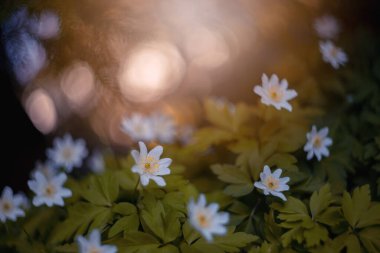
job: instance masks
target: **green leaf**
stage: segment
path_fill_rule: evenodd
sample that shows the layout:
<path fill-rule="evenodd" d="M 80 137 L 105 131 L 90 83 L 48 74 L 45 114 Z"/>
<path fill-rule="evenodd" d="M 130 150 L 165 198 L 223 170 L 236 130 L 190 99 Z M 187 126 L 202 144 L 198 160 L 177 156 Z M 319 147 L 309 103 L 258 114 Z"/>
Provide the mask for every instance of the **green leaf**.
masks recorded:
<path fill-rule="evenodd" d="M 316 224 L 315 225 L 312 229 L 308 229 L 304 231 L 304 235 L 307 247 L 311 247 L 320 245 L 320 242 L 324 242 L 325 241 L 329 238 L 328 236 L 328 232 L 326 228 L 320 225 Z"/>
<path fill-rule="evenodd" d="M 114 173 L 110 172 L 106 172 L 101 175 L 95 176 L 91 176 L 87 182 L 84 182 L 81 193 L 82 197 L 91 203 L 98 205 L 107 206 L 111 206 L 113 202 L 117 199 L 118 195 L 119 189 L 118 179 Z"/>
<path fill-rule="evenodd" d="M 310 208 L 312 217 L 315 217 L 322 213 L 333 201 L 332 196 L 330 189 L 330 185 L 326 184 L 317 192 L 313 193 L 310 199 Z"/>
<path fill-rule="evenodd" d="M 197 231 L 193 229 L 188 221 L 186 221 L 182 227 L 182 230 L 185 241 L 190 245 L 191 244 L 196 240 L 200 238 L 201 236 Z"/>
<path fill-rule="evenodd" d="M 111 210 L 108 208 L 91 204 L 89 203 L 79 202 L 73 206 L 68 207 L 68 217 L 63 222 L 58 224 L 54 229 L 50 237 L 49 241 L 52 243 L 56 243 L 64 241 L 69 241 L 76 235 L 80 234 L 84 234 L 89 228 L 89 227 L 102 229 L 107 223 L 112 216 Z"/>
<path fill-rule="evenodd" d="M 131 214 L 133 215 L 126 216 L 121 218 L 114 223 L 108 232 L 108 237 L 112 237 L 124 231 L 128 231 L 126 232 L 133 231 L 137 231 L 140 224 L 138 215 L 136 214 Z"/>
<path fill-rule="evenodd" d="M 360 219 L 357 225 L 358 228 L 362 228 L 374 225 L 380 225 L 380 203 L 378 203 L 372 202 L 371 206 L 365 211 L 363 213 L 360 217 Z"/>
<path fill-rule="evenodd" d="M 370 194 L 369 185 L 364 185 L 364 186 L 356 188 L 353 193 L 352 198 L 349 193 L 345 192 L 344 191 L 342 202 L 342 208 L 343 214 L 345 218 L 351 226 L 353 228 L 355 228 L 360 218 L 368 209 L 369 208 L 371 199 L 370 198 Z"/>
<path fill-rule="evenodd" d="M 250 184 L 241 184 L 235 185 L 237 184 L 232 185 L 228 185 L 224 190 L 224 193 L 231 196 L 236 197 L 244 196 L 252 192 L 253 188 L 254 188 L 252 183 Z"/>
<path fill-rule="evenodd" d="M 157 249 L 160 245 L 159 241 L 153 236 L 147 233 L 142 232 L 138 231 L 133 231 L 126 233 L 124 239 L 116 241 L 114 243 L 118 248 L 118 252 L 129 253 L 148 253 L 152 252 Z"/>
<path fill-rule="evenodd" d="M 240 168 L 235 167 L 237 166 L 231 165 L 223 165 L 217 164 L 212 166 L 211 165 L 211 169 L 218 177 L 218 179 L 224 182 L 234 184 L 248 184 L 252 182 L 248 173 Z"/>
<path fill-rule="evenodd" d="M 360 231 L 359 236 L 360 240 L 364 246 L 367 250 L 367 251 L 371 253 L 380 252 L 380 227 L 370 227 L 372 228 L 367 228 Z"/>
<path fill-rule="evenodd" d="M 133 204 L 126 202 L 122 202 L 117 204 L 112 207 L 112 211 L 115 213 L 125 215 L 130 215 L 136 213 L 137 213 L 137 209 Z"/>

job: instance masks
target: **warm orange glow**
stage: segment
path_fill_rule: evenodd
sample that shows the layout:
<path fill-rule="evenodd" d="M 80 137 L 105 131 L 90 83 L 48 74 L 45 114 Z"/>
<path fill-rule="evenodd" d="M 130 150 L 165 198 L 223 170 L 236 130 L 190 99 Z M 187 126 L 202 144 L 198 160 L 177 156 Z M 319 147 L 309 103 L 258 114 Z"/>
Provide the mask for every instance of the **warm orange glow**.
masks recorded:
<path fill-rule="evenodd" d="M 225 39 L 220 33 L 201 27 L 193 30 L 188 33 L 185 39 L 185 50 L 192 64 L 194 64 L 200 67 L 211 68 L 216 68 L 227 62 L 230 57 L 230 50 L 228 45 Z"/>
<path fill-rule="evenodd" d="M 41 132 L 45 134 L 49 133 L 55 128 L 57 121 L 57 114 L 55 106 L 51 98 L 45 91 L 41 89 L 37 89 L 27 98 L 26 103 L 26 111 L 29 117 L 36 128 Z"/>
<path fill-rule="evenodd" d="M 83 105 L 84 106 L 88 105 L 89 101 L 93 96 L 95 89 L 95 78 L 92 70 L 87 63 L 80 62 L 75 64 L 67 69 L 62 76 L 60 85 L 63 93 L 67 99 L 71 107 L 75 109 L 83 109 Z"/>
<path fill-rule="evenodd" d="M 153 101 L 158 99 L 164 95 L 175 89 L 183 77 L 185 65 L 183 60 L 176 47 L 168 43 L 162 42 L 155 42 L 140 46 L 129 55 L 120 70 L 119 81 L 120 88 L 124 96 L 132 101 L 143 102 Z"/>

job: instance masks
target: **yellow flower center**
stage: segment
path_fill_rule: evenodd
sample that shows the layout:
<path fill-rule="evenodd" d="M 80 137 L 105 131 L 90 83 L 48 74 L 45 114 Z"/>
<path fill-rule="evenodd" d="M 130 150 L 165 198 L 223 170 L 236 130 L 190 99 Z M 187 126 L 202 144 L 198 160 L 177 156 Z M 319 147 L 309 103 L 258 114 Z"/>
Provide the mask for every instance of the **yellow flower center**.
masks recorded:
<path fill-rule="evenodd" d="M 281 101 L 283 97 L 283 93 L 281 91 L 278 87 L 271 87 L 269 90 L 269 96 L 271 99 L 272 100 L 276 102 L 280 102 Z"/>
<path fill-rule="evenodd" d="M 313 146 L 316 148 L 320 148 L 322 145 L 322 139 L 318 136 L 316 136 L 313 141 Z"/>
<path fill-rule="evenodd" d="M 200 227 L 205 228 L 209 227 L 209 221 L 206 215 L 202 213 L 200 213 L 199 215 L 198 213 L 197 219 L 200 226 Z"/>
<path fill-rule="evenodd" d="M 67 147 L 63 149 L 62 154 L 64 159 L 68 160 L 72 158 L 73 152 L 71 148 Z"/>
<path fill-rule="evenodd" d="M 101 253 L 102 251 L 97 247 L 93 247 L 93 246 L 89 249 L 89 253 Z"/>
<path fill-rule="evenodd" d="M 144 171 L 151 174 L 157 172 L 159 167 L 159 165 L 156 159 L 152 157 L 148 156 L 143 164 Z"/>
<path fill-rule="evenodd" d="M 54 186 L 50 184 L 48 184 L 45 189 L 45 196 L 52 197 L 56 192 L 56 190 Z"/>
<path fill-rule="evenodd" d="M 4 202 L 2 208 L 3 206 L 3 211 L 6 213 L 10 211 L 11 211 L 12 207 L 12 204 L 10 202 L 6 201 Z"/>
<path fill-rule="evenodd" d="M 266 183 L 265 183 L 268 188 L 272 190 L 274 190 L 278 189 L 279 185 L 279 180 L 276 179 L 271 176 L 270 176 L 266 179 Z"/>

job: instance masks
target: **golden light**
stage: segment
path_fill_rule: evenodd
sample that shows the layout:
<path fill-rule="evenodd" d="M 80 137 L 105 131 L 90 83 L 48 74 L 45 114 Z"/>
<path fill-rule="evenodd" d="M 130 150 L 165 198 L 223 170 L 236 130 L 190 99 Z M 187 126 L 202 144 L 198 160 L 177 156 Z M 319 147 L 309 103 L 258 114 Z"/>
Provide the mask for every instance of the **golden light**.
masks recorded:
<path fill-rule="evenodd" d="M 57 121 L 57 112 L 53 101 L 46 91 L 42 89 L 38 89 L 33 91 L 27 99 L 25 105 L 26 111 L 30 119 L 36 128 L 41 132 L 45 134 L 49 133 L 55 129 Z"/>
<path fill-rule="evenodd" d="M 62 91 L 69 103 L 71 107 L 77 110 L 81 110 L 85 109 L 88 104 L 90 100 L 93 96 L 95 91 L 95 79 L 94 74 L 92 70 L 88 64 L 84 62 L 79 62 L 66 69 L 61 78 L 60 86 Z"/>
<path fill-rule="evenodd" d="M 219 67 L 228 61 L 230 57 L 230 50 L 228 45 L 223 35 L 216 31 L 212 31 L 204 27 L 198 27 L 188 32 L 185 38 L 185 52 L 191 63 L 196 65 L 200 67 L 211 68 L 215 68 Z"/>
<path fill-rule="evenodd" d="M 153 43 L 144 44 L 135 49 L 129 56 L 128 54 L 126 61 L 122 65 L 119 74 L 119 86 L 124 96 L 131 101 L 140 102 L 148 102 L 156 100 L 169 93 L 175 89 L 181 81 L 185 71 L 185 62 L 175 46 L 166 42 L 151 42 Z"/>

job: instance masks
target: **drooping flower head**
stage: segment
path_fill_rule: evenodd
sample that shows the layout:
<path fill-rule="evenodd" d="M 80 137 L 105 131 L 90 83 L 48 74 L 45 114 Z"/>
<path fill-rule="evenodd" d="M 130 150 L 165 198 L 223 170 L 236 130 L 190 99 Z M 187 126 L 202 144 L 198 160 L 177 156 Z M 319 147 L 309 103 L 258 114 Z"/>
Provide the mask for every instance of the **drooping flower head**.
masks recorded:
<path fill-rule="evenodd" d="M 162 176 L 169 175 L 171 171 L 168 167 L 169 167 L 172 161 L 170 158 L 159 159 L 163 152 L 163 146 L 157 146 L 148 153 L 146 145 L 140 141 L 139 144 L 140 152 L 136 150 L 132 150 L 131 154 L 134 159 L 136 164 L 132 168 L 132 172 L 140 174 L 140 181 L 143 186 L 149 185 L 149 180 L 153 180 L 160 186 L 165 186 L 166 183 Z"/>
<path fill-rule="evenodd" d="M 148 142 L 153 140 L 155 135 L 154 132 L 151 119 L 141 114 L 135 113 L 130 116 L 123 119 L 121 125 L 121 130 L 125 133 L 134 141 L 138 141 L 142 140 L 144 141 L 148 141 Z"/>
<path fill-rule="evenodd" d="M 63 187 L 63 185 L 66 181 L 67 177 L 65 173 L 61 173 L 51 178 L 47 178 L 45 175 L 40 172 L 36 172 L 33 179 L 29 180 L 28 183 L 29 188 L 37 195 L 33 199 L 33 205 L 38 206 L 45 204 L 50 207 L 54 205 L 63 206 L 64 204 L 63 198 L 70 197 L 72 194 L 71 190 Z"/>
<path fill-rule="evenodd" d="M 53 142 L 54 147 L 47 150 L 47 157 L 53 162 L 56 167 L 63 167 L 67 172 L 71 172 L 74 167 L 78 167 L 82 166 L 83 159 L 87 156 L 88 152 L 86 146 L 85 141 L 82 139 L 73 140 L 72 136 L 69 134 L 65 134 L 63 138 L 55 138 Z"/>
<path fill-rule="evenodd" d="M 21 209 L 21 205 L 23 204 L 23 197 L 19 194 L 15 194 L 14 196 L 12 189 L 7 186 L 3 188 L 2 194 L 0 200 L 0 221 L 4 223 L 5 223 L 6 220 L 16 221 L 17 217 L 21 217 L 25 216 L 25 212 Z"/>
<path fill-rule="evenodd" d="M 255 181 L 254 186 L 258 188 L 263 190 L 264 195 L 268 195 L 270 194 L 274 196 L 278 197 L 285 201 L 287 200 L 286 196 L 281 192 L 289 190 L 289 186 L 287 184 L 291 178 L 287 177 L 280 178 L 282 171 L 282 169 L 278 168 L 272 173 L 269 167 L 270 166 L 265 165 L 263 170 L 264 171 L 260 173 L 260 180 L 262 181 L 256 182 Z"/>
<path fill-rule="evenodd" d="M 113 245 L 101 245 L 101 238 L 99 230 L 95 229 L 90 234 L 86 240 L 86 238 L 82 236 L 78 236 L 77 238 L 77 242 L 79 247 L 79 253 L 116 253 L 117 251 L 117 247 Z"/>
<path fill-rule="evenodd" d="M 323 59 L 326 62 L 331 64 L 334 69 L 338 69 L 339 67 L 344 65 L 348 62 L 348 58 L 345 52 L 340 48 L 335 46 L 332 41 L 328 41 L 322 42 L 321 40 L 320 45 L 320 52 L 322 53 Z"/>
<path fill-rule="evenodd" d="M 226 225 L 229 221 L 229 214 L 226 212 L 218 212 L 219 206 L 217 203 L 212 203 L 206 206 L 206 198 L 204 194 L 200 194 L 197 203 L 192 199 L 189 203 L 187 208 L 188 210 L 188 215 L 190 224 L 199 232 L 203 235 L 205 239 L 209 242 L 213 240 L 213 235 L 223 235 L 227 233 Z"/>
<path fill-rule="evenodd" d="M 314 21 L 314 28 L 316 31 L 319 37 L 323 39 L 334 39 L 339 34 L 340 30 L 340 26 L 336 18 L 330 15 L 325 15 L 318 18 Z"/>
<path fill-rule="evenodd" d="M 303 150 L 307 152 L 307 159 L 310 160 L 315 156 L 316 156 L 319 162 L 321 160 L 323 156 L 327 157 L 329 156 L 329 152 L 328 147 L 332 145 L 333 142 L 331 138 L 328 137 L 328 133 L 329 131 L 328 127 L 321 128 L 318 132 L 316 126 L 312 125 L 312 130 L 308 133 L 306 134 L 307 140 L 307 142 Z"/>
<path fill-rule="evenodd" d="M 292 106 L 287 102 L 297 96 L 297 92 L 294 90 L 288 89 L 288 83 L 286 79 L 282 79 L 280 83 L 278 76 L 274 74 L 269 79 L 267 75 L 263 73 L 262 78 L 262 86 L 258 85 L 254 87 L 254 92 L 261 97 L 261 102 L 266 105 L 270 105 L 274 106 L 277 110 L 281 110 L 282 107 L 289 111 L 292 111 Z"/>
<path fill-rule="evenodd" d="M 160 143 L 173 143 L 175 139 L 177 130 L 176 125 L 174 119 L 170 116 L 159 112 L 155 112 L 150 118 L 152 122 L 152 128 L 154 132 L 154 139 L 155 139 Z"/>

